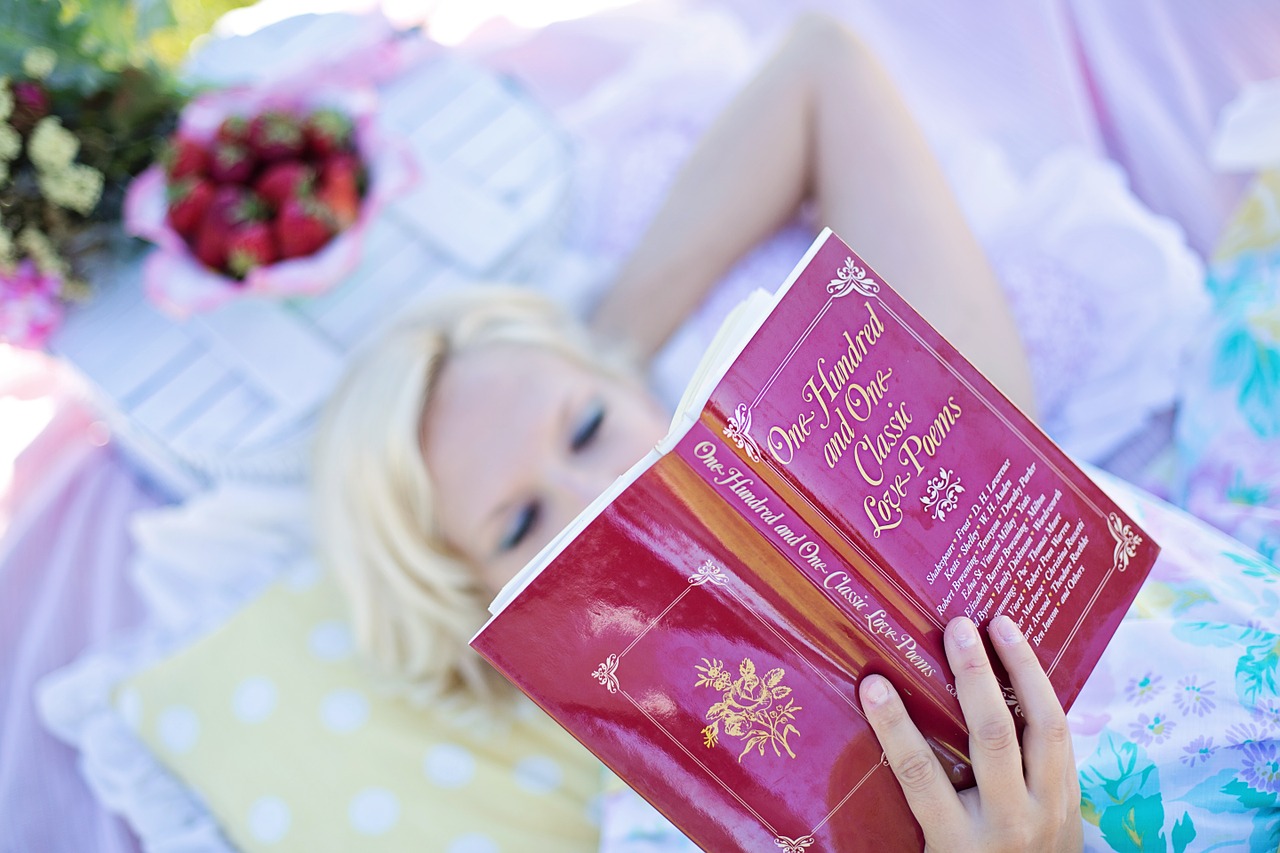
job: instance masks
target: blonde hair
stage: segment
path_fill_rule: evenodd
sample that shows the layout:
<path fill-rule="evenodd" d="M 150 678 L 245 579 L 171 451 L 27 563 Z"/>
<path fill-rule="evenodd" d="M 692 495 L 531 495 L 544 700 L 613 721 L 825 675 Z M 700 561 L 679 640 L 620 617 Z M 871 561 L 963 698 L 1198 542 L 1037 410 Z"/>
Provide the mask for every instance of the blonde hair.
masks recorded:
<path fill-rule="evenodd" d="M 485 620 L 488 600 L 473 570 L 448 547 L 435 515 L 440 497 L 421 457 L 420 440 L 423 414 L 443 366 L 456 354 L 499 343 L 542 347 L 609 373 L 626 374 L 621 362 L 603 354 L 580 325 L 548 300 L 524 288 L 475 285 L 431 300 L 396 325 L 354 359 L 322 415 L 315 444 L 313 496 L 319 557 L 345 593 L 357 644 L 391 679 L 420 701 L 457 700 L 495 704 L 510 694 L 505 683 L 466 643 Z"/>

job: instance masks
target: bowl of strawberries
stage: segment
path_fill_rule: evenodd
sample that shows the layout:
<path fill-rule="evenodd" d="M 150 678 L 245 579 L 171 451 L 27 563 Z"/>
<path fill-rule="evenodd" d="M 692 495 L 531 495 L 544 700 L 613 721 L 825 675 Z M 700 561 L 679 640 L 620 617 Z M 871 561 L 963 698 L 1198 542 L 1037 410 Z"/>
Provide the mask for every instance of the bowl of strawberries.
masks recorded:
<path fill-rule="evenodd" d="M 143 267 L 147 294 L 165 311 L 180 318 L 244 296 L 298 297 L 322 293 L 346 277 L 359 262 L 362 231 L 381 204 L 412 182 L 411 167 L 402 149 L 374 132 L 370 98 L 315 97 L 257 96 L 244 92 L 224 92 L 195 101 L 186 109 L 159 162 L 138 177 L 130 187 L 125 208 L 126 228 L 158 246 Z"/>

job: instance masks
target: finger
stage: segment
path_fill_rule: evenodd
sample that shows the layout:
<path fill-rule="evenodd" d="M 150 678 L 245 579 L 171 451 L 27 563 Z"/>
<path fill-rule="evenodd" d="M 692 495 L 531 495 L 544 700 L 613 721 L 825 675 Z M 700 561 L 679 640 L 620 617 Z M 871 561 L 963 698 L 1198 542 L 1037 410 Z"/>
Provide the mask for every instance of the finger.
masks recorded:
<path fill-rule="evenodd" d="M 909 717 L 899 696 L 890 683 L 881 676 L 871 675 L 863 679 L 859 689 L 865 714 L 883 749 L 890 766 L 901 787 L 912 812 L 923 829 L 927 838 L 937 838 L 950 829 L 961 826 L 965 816 L 964 809 L 934 753 Z"/>
<path fill-rule="evenodd" d="M 1027 796 L 1021 752 L 1013 719 L 974 623 L 965 617 L 957 617 L 948 624 L 944 635 L 948 659 L 955 677 L 958 698 L 970 733 L 970 749 L 976 781 L 985 803 L 989 803 L 993 809 L 1011 812 L 1021 807 Z"/>
<path fill-rule="evenodd" d="M 1002 614 L 994 618 L 989 629 L 993 644 L 1012 681 L 1026 725 L 1023 740 L 1027 785 L 1033 796 L 1044 799 L 1054 791 L 1061 791 L 1064 778 L 1075 781 L 1075 766 L 1070 735 L 1065 714 L 1050 681 L 1033 650 L 1011 618 Z"/>

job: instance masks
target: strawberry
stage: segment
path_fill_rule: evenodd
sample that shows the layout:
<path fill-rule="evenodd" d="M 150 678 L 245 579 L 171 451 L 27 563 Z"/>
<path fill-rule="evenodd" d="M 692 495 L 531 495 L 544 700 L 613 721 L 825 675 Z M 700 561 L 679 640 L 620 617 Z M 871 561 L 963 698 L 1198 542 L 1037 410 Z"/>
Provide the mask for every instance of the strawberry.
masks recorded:
<path fill-rule="evenodd" d="M 196 234 L 192 248 L 196 257 L 204 266 L 216 271 L 222 271 L 226 261 L 226 233 L 217 223 L 207 216 L 202 222 Z"/>
<path fill-rule="evenodd" d="M 233 184 L 244 184 L 250 180 L 256 165 L 247 147 L 241 144 L 232 142 L 217 142 L 213 148 L 210 169 L 210 176 L 220 183 Z"/>
<path fill-rule="evenodd" d="M 162 156 L 169 180 L 173 182 L 192 176 L 200 177 L 208 174 L 211 161 L 210 153 L 201 143 L 189 137 L 178 134 L 170 139 Z"/>
<path fill-rule="evenodd" d="M 252 221 L 236 226 L 227 237 L 226 246 L 226 265 L 230 273 L 238 279 L 243 279 L 251 270 L 274 262 L 277 256 L 275 241 L 271 227 L 266 221 Z"/>
<path fill-rule="evenodd" d="M 353 154 L 339 154 L 327 159 L 321 168 L 318 190 L 315 197 L 327 206 L 331 212 L 339 230 L 345 229 L 355 222 L 358 217 L 360 202 L 359 181 L 360 177 L 360 163 Z"/>
<path fill-rule="evenodd" d="M 216 189 L 195 235 L 194 250 L 197 258 L 209 268 L 219 271 L 224 269 L 227 261 L 228 241 L 231 232 L 239 225 L 260 218 L 262 204 L 252 193 L 233 185 L 223 185 Z"/>
<path fill-rule="evenodd" d="M 309 191 L 315 175 L 315 170 L 308 164 L 294 160 L 285 160 L 269 164 L 255 182 L 254 187 L 258 194 L 277 211 L 289 198 L 297 198 Z"/>
<path fill-rule="evenodd" d="M 328 108 L 315 111 L 307 117 L 303 126 L 308 146 L 312 154 L 318 158 L 326 158 L 340 152 L 353 150 L 353 127 L 350 119 L 338 110 Z"/>
<path fill-rule="evenodd" d="M 248 142 L 260 161 L 268 161 L 301 157 L 305 148 L 305 140 L 302 126 L 297 118 L 287 113 L 279 111 L 267 111 L 254 118 L 249 125 Z"/>
<path fill-rule="evenodd" d="M 241 143 L 247 140 L 249 128 L 249 121 L 242 116 L 231 116 L 224 119 L 219 126 L 215 134 L 216 142 L 233 143 Z"/>
<path fill-rule="evenodd" d="M 288 199 L 278 213 L 274 221 L 274 228 L 280 259 L 291 258 L 312 254 L 328 242 L 336 230 L 328 210 L 311 199 Z"/>
<path fill-rule="evenodd" d="M 168 221 L 176 232 L 189 241 L 193 238 L 209 207 L 215 193 L 214 185 L 204 178 L 192 176 L 182 179 L 168 188 Z"/>

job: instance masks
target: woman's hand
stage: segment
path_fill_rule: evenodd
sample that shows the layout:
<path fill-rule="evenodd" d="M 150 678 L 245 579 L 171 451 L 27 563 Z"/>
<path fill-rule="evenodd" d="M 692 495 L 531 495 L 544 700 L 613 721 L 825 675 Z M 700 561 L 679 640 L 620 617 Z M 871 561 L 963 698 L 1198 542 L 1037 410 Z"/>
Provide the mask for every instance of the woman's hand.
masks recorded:
<path fill-rule="evenodd" d="M 1000 615 L 992 621 L 990 631 L 993 644 L 1012 681 L 1027 722 L 1021 749 L 1011 716 L 973 622 L 963 617 L 952 620 L 944 633 L 947 656 L 955 676 L 958 697 L 970 730 L 970 746 L 977 786 L 955 793 L 936 757 L 909 718 L 901 700 L 885 678 L 869 675 L 859 687 L 864 709 L 915 816 L 924 830 L 926 850 L 951 851 L 1079 851 L 1083 848 L 1080 797 L 1070 736 L 1064 711 L 1032 650 L 1010 617 Z"/>

